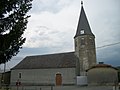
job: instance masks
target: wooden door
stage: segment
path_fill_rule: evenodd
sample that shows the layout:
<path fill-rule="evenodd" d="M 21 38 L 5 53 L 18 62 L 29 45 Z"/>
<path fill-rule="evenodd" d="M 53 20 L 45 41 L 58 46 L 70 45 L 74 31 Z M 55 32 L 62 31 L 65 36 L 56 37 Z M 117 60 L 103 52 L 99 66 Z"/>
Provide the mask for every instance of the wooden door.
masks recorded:
<path fill-rule="evenodd" d="M 56 76 L 56 86 L 61 86 L 62 84 L 62 75 L 59 73 L 57 73 Z"/>

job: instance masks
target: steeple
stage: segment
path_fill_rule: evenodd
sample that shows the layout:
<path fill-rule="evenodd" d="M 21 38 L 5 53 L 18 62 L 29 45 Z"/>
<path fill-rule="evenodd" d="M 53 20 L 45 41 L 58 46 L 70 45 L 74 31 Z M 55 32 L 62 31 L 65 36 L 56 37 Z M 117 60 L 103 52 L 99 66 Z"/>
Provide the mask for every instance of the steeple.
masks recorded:
<path fill-rule="evenodd" d="M 85 12 L 83 6 L 83 1 L 81 1 L 81 10 L 78 24 L 77 29 L 77 30 L 76 34 L 74 38 L 78 36 L 85 35 L 93 35 L 94 36 L 92 32 L 91 33 L 91 29 L 88 22 Z"/>
<path fill-rule="evenodd" d="M 79 60 L 77 61 L 76 68 L 76 74 L 79 75 L 84 75 L 82 76 L 86 75 L 86 70 L 90 68 L 96 64 L 96 56 L 95 41 L 95 37 L 90 28 L 85 12 L 83 7 L 83 3 L 81 0 L 81 10 L 79 20 L 76 34 L 74 38 L 75 48 L 75 54 L 78 58 Z"/>

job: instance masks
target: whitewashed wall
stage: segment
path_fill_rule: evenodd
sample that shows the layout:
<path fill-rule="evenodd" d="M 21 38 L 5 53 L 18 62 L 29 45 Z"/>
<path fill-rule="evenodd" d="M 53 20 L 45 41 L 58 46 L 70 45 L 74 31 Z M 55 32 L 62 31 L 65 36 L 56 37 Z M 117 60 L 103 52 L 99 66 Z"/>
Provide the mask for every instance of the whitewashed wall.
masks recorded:
<path fill-rule="evenodd" d="M 58 69 L 28 69 L 24 70 L 26 69 L 20 70 L 12 70 L 11 73 L 11 85 L 15 85 L 18 79 L 20 80 L 21 83 L 25 85 L 25 84 L 28 85 L 40 85 L 47 84 L 51 84 L 55 85 L 55 77 L 56 73 L 60 72 L 62 75 L 62 84 L 75 84 L 75 75 L 76 77 L 75 72 L 75 68 L 60 68 Z M 19 79 L 19 74 L 20 72 L 21 74 L 21 79 Z"/>

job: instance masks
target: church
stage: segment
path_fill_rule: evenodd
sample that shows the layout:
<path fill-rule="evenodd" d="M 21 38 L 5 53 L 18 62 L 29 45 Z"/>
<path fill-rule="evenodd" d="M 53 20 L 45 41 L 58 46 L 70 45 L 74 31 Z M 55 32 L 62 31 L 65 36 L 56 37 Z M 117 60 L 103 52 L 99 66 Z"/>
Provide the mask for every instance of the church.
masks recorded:
<path fill-rule="evenodd" d="M 81 9 L 77 28 L 76 33 L 74 37 L 74 45 L 75 51 L 73 52 L 67 52 L 51 54 L 44 55 L 30 56 L 25 57 L 21 62 L 11 69 L 11 86 L 17 85 L 16 84 L 16 83 L 21 85 L 28 86 L 48 86 L 55 85 L 53 86 L 66 85 L 75 85 L 78 83 L 79 83 L 77 79 L 81 79 L 80 81 L 82 81 L 82 79 L 77 77 L 83 77 L 83 83 L 85 79 L 90 74 L 86 72 L 88 71 L 92 75 L 90 71 L 92 69 L 93 71 L 93 66 L 96 68 L 100 67 L 105 68 L 111 68 L 115 74 L 115 75 L 113 74 L 114 77 L 117 77 L 117 70 L 114 68 L 110 66 L 103 64 L 97 65 L 96 56 L 95 37 L 95 35 L 93 34 L 91 29 L 83 7 L 83 2 L 81 2 Z M 86 82 L 83 84 L 87 84 L 87 80 Z"/>

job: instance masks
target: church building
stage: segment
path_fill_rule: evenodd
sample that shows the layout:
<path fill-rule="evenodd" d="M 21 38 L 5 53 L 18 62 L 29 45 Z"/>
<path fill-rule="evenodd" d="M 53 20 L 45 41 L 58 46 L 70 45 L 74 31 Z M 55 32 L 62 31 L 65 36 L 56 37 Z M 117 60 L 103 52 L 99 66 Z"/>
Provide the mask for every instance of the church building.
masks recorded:
<path fill-rule="evenodd" d="M 86 76 L 86 70 L 87 70 L 93 66 L 96 65 L 96 56 L 95 39 L 95 35 L 93 34 L 86 16 L 83 6 L 83 2 L 81 2 L 81 10 L 78 22 L 78 24 L 75 36 L 74 37 L 74 43 L 75 51 L 73 52 L 67 52 L 52 54 L 42 55 L 32 56 L 28 56 L 24 58 L 21 62 L 11 69 L 11 86 L 18 84 L 25 86 L 40 85 L 48 86 L 51 85 L 76 85 L 76 77 L 79 76 Z"/>

